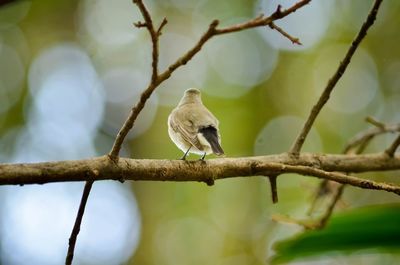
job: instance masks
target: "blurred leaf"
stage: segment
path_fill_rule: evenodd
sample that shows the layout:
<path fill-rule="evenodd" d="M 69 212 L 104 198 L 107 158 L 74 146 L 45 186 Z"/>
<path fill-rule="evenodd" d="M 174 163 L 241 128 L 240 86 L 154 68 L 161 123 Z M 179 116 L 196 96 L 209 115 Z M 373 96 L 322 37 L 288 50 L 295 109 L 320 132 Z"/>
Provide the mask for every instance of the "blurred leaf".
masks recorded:
<path fill-rule="evenodd" d="M 31 5 L 30 1 L 5 1 L 5 3 L 2 2 L 4 1 L 0 1 L 1 6 L 0 11 L 0 24 L 5 23 L 17 23 L 24 18 L 27 14 Z"/>
<path fill-rule="evenodd" d="M 321 230 L 307 231 L 291 239 L 279 242 L 274 247 L 276 253 L 272 258 L 272 263 L 276 264 L 289 261 L 295 259 L 321 255 L 331 252 L 341 252 L 347 254 L 353 251 L 369 249 L 376 252 L 381 251 L 385 251 L 389 252 L 400 248 L 400 204 L 395 205 L 377 206 L 373 206 L 356 209 L 337 214 L 333 216 L 327 226 Z"/>

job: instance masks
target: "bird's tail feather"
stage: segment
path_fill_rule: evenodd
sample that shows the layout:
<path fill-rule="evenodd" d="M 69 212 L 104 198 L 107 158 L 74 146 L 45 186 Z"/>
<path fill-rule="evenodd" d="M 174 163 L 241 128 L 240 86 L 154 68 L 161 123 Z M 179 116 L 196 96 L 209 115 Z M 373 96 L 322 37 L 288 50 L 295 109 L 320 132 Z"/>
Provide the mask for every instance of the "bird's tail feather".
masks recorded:
<path fill-rule="evenodd" d="M 210 144 L 212 150 L 214 154 L 219 155 L 223 155 L 224 153 L 223 149 L 222 148 L 219 143 L 217 129 L 212 126 L 207 126 L 209 127 L 201 128 L 199 131 Z"/>

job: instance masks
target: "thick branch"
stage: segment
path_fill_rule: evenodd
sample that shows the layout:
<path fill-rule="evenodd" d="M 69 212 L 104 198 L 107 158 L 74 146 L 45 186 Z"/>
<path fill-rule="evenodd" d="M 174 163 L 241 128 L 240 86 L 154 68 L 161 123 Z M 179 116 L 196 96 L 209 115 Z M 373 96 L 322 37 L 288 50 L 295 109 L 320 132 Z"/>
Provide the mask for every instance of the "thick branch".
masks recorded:
<path fill-rule="evenodd" d="M 352 155 L 321 155 L 305 153 L 294 159 L 291 155 L 285 154 L 253 157 L 212 159 L 205 162 L 199 161 L 164 160 L 138 159 L 121 158 L 117 161 L 110 160 L 107 156 L 84 160 L 37 163 L 31 164 L 0 164 L 0 185 L 42 184 L 50 182 L 104 180 L 108 179 L 121 180 L 183 181 L 196 181 L 208 183 L 212 180 L 242 176 L 277 175 L 287 173 L 295 173 L 312 176 L 354 186 L 371 189 L 379 189 L 397 192 L 397 187 L 392 185 L 374 182 L 341 174 L 335 171 L 360 173 L 364 172 L 400 169 L 400 156 L 390 157 L 384 154 Z"/>
<path fill-rule="evenodd" d="M 382 0 L 376 0 L 366 20 L 363 24 L 355 39 L 354 39 L 345 56 L 334 74 L 330 79 L 328 83 L 320 97 L 317 102 L 313 107 L 305 123 L 303 128 L 297 137 L 293 145 L 290 150 L 290 153 L 295 156 L 298 156 L 299 152 L 300 152 L 304 142 L 316 118 L 325 104 L 328 100 L 332 91 L 339 80 L 344 73 L 353 55 L 361 42 L 366 35 L 368 30 L 373 24 L 376 18 L 376 15 L 381 4 Z"/>

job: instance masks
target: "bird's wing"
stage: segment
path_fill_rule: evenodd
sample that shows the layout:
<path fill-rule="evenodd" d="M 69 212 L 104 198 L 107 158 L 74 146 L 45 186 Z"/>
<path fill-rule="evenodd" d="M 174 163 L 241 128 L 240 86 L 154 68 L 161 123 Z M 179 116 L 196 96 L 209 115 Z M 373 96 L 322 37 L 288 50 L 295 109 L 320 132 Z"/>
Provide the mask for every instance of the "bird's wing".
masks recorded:
<path fill-rule="evenodd" d="M 198 139 L 197 135 L 198 131 L 195 125 L 189 116 L 184 113 L 181 112 L 171 116 L 170 123 L 171 126 L 174 131 L 180 133 L 183 139 L 195 147 L 199 150 L 203 150 L 203 148 Z M 183 119 L 177 120 L 177 115 L 184 115 L 187 116 Z"/>
<path fill-rule="evenodd" d="M 200 128 L 199 132 L 201 133 L 208 142 L 209 143 L 214 154 L 218 155 L 222 155 L 225 153 L 224 152 L 220 144 L 220 138 L 219 133 L 216 128 L 212 126 L 210 126 L 206 127 Z"/>

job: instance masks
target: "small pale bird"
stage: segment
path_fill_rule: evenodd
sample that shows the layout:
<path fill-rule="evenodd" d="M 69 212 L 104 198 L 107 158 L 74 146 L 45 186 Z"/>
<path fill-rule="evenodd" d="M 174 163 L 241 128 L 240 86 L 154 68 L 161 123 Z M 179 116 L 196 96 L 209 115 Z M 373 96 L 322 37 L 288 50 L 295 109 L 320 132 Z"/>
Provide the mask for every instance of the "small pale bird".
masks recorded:
<path fill-rule="evenodd" d="M 168 132 L 171 139 L 184 154 L 181 159 L 185 160 L 189 152 L 202 155 L 201 160 L 204 160 L 205 156 L 212 153 L 223 156 L 224 152 L 221 146 L 221 139 L 218 126 L 219 122 L 215 116 L 203 105 L 201 98 L 201 92 L 197 89 L 191 88 L 186 90 L 178 105 L 171 113 L 168 118 Z"/>

